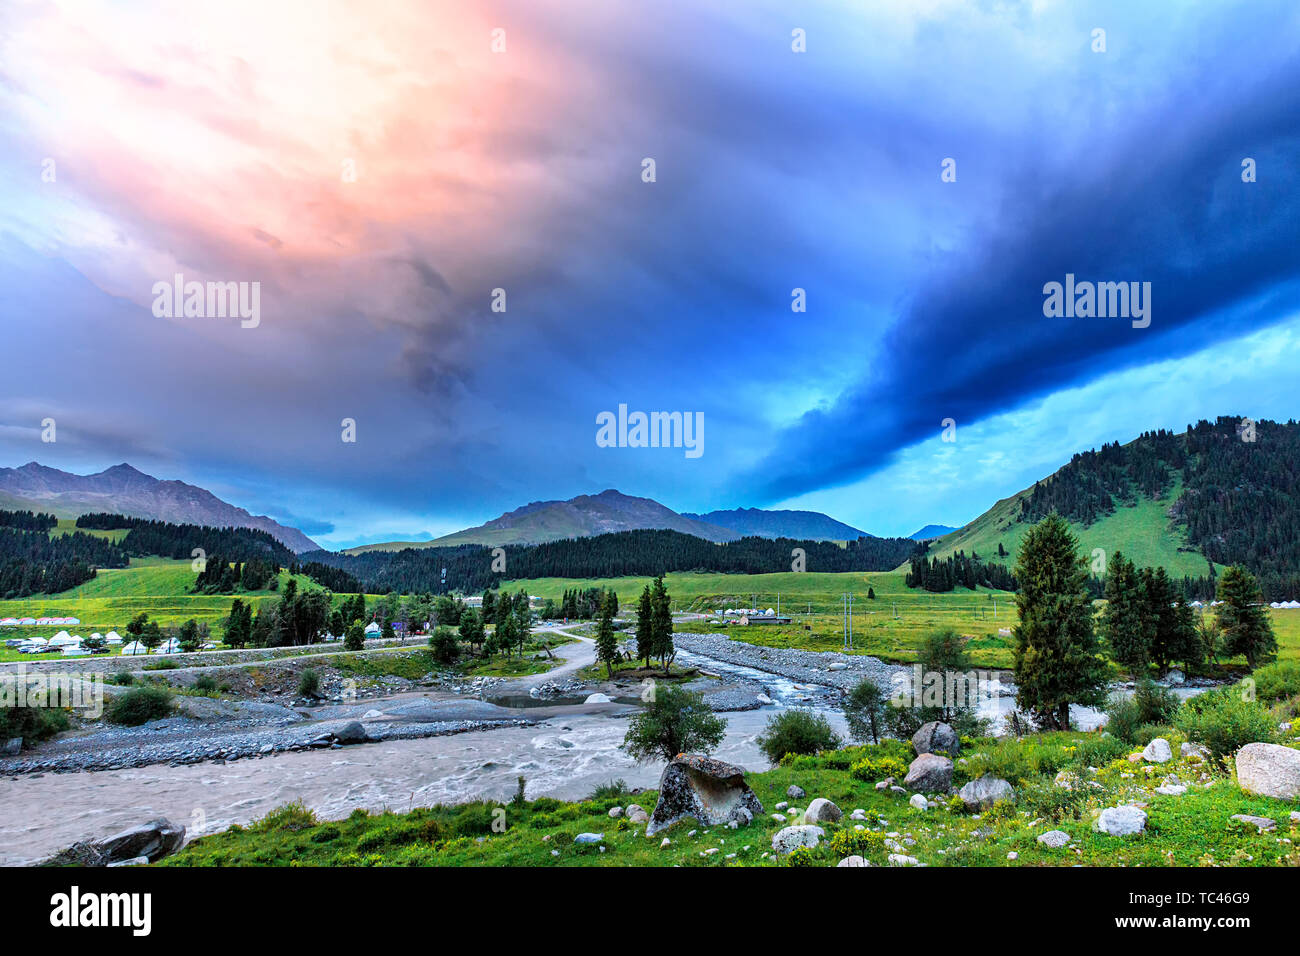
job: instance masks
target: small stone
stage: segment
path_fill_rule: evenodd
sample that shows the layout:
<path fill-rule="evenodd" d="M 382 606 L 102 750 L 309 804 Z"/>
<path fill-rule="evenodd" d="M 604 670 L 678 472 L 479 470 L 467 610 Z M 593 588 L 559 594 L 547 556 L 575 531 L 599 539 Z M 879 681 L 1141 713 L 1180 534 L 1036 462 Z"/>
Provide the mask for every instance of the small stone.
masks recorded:
<path fill-rule="evenodd" d="M 1157 737 L 1150 741 L 1141 753 L 1141 757 L 1148 762 L 1164 764 L 1173 758 L 1171 746 L 1165 738 Z"/>
<path fill-rule="evenodd" d="M 1018 859 L 1018 853 L 1014 851 L 1010 851 L 1007 855 L 1006 860 L 1013 861 Z"/>
<path fill-rule="evenodd" d="M 1118 836 L 1127 836 L 1143 832 L 1146 826 L 1147 816 L 1143 810 L 1133 806 L 1118 806 L 1104 809 L 1101 813 L 1098 822 L 1098 829 L 1102 832 Z"/>
<path fill-rule="evenodd" d="M 891 866 L 914 866 L 918 865 L 918 860 L 914 857 L 902 854 L 895 853 L 888 856 L 888 861 Z"/>
<path fill-rule="evenodd" d="M 604 838 L 604 833 L 599 833 L 583 832 L 574 837 L 574 844 L 596 844 L 601 842 Z"/>
<path fill-rule="evenodd" d="M 615 806 L 608 811 L 609 818 L 618 818 L 622 816 L 624 812 L 622 807 Z"/>
<path fill-rule="evenodd" d="M 836 823 L 842 818 L 842 812 L 836 804 L 824 798 L 816 798 L 809 805 L 803 816 L 804 824 Z"/>
<path fill-rule="evenodd" d="M 928 809 L 929 804 L 924 795 L 918 793 L 911 796 L 909 800 L 909 804 L 916 809 L 922 811 Z"/>
<path fill-rule="evenodd" d="M 664 837 L 660 844 L 660 849 L 665 848 L 671 844 L 670 838 Z"/>
<path fill-rule="evenodd" d="M 1257 827 L 1259 832 L 1271 831 L 1276 829 L 1277 824 L 1275 820 L 1267 818 L 1245 814 L 1233 814 L 1231 819 L 1239 822 L 1253 825 Z"/>
<path fill-rule="evenodd" d="M 1045 845 L 1054 849 L 1063 847 L 1070 842 L 1071 838 L 1069 834 L 1059 830 L 1051 830 L 1037 836 L 1037 842 Z"/>
<path fill-rule="evenodd" d="M 873 865 L 860 856 L 854 855 L 842 859 L 837 863 L 837 867 L 865 867 Z"/>
<path fill-rule="evenodd" d="M 787 788 L 786 795 L 793 800 L 801 799 L 806 796 L 806 792 L 801 787 L 792 784 Z"/>

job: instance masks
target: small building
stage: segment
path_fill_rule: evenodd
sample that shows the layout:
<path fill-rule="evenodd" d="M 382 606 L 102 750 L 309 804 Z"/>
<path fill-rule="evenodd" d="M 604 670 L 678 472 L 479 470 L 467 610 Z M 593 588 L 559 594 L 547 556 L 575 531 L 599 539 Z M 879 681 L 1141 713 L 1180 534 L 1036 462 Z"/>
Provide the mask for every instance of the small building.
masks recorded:
<path fill-rule="evenodd" d="M 764 614 L 755 614 L 742 616 L 739 622 L 742 625 L 785 625 L 790 624 L 792 619 L 790 617 Z"/>

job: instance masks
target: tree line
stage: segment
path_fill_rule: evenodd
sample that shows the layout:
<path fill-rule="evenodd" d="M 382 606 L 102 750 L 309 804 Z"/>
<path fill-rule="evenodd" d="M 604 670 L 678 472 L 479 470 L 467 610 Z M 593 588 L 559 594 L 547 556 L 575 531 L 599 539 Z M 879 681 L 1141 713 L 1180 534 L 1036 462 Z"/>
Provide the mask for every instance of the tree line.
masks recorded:
<path fill-rule="evenodd" d="M 504 572 L 492 548 L 470 544 L 453 548 L 415 548 L 394 552 L 369 551 L 354 555 L 320 551 L 306 553 L 302 558 L 348 571 L 371 593 L 430 591 L 472 593 L 494 586 L 504 579 L 660 576 L 675 571 L 748 574 L 790 571 L 796 558 L 793 552 L 800 548 L 805 571 L 888 571 L 902 563 L 921 546 L 908 538 L 860 538 L 842 547 L 832 542 L 750 537 L 722 545 L 672 530 L 638 530 L 531 545 L 504 545 Z"/>
<path fill-rule="evenodd" d="M 905 580 L 906 586 L 937 593 L 948 592 L 959 586 L 972 590 L 982 587 L 1013 592 L 1017 587 L 1014 575 L 1002 564 L 981 561 L 975 554 L 968 556 L 962 550 L 945 559 L 934 557 L 927 560 L 924 555 L 913 556 Z"/>
<path fill-rule="evenodd" d="M 119 568 L 127 566 L 128 557 L 123 550 L 106 539 L 79 532 L 51 537 L 44 531 L 28 531 L 5 527 L 0 529 L 0 594 L 7 599 L 26 597 L 38 593 L 57 593 L 79 585 L 94 578 L 98 567 Z"/>
<path fill-rule="evenodd" d="M 48 532 L 57 526 L 58 520 L 53 514 L 16 510 L 0 510 L 0 527 L 12 528 L 20 530 Z"/>
<path fill-rule="evenodd" d="M 77 527 L 100 530 L 129 530 L 120 545 L 130 555 L 154 555 L 179 559 L 192 559 L 196 550 L 208 555 L 224 554 L 226 561 L 246 561 L 257 559 L 274 562 L 286 566 L 296 563 L 298 557 L 272 535 L 259 529 L 232 527 L 219 528 L 193 524 L 175 523 L 108 513 L 89 513 L 77 518 Z"/>

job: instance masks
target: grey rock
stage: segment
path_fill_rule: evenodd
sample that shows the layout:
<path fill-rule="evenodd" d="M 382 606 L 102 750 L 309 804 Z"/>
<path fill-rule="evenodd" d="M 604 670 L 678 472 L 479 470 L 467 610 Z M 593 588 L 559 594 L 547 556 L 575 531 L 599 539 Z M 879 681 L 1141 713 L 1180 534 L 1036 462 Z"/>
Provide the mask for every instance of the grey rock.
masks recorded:
<path fill-rule="evenodd" d="M 369 737 L 363 725 L 358 721 L 351 721 L 338 730 L 335 734 L 336 741 L 341 744 L 351 744 L 368 742 Z"/>
<path fill-rule="evenodd" d="M 599 833 L 586 832 L 578 834 L 574 838 L 574 843 L 584 845 L 598 844 L 604 840 L 604 833 Z"/>
<path fill-rule="evenodd" d="M 837 863 L 837 867 L 868 867 L 873 865 L 864 858 L 860 856 L 854 855 L 842 859 Z"/>
<path fill-rule="evenodd" d="M 1256 826 L 1260 832 L 1275 830 L 1278 825 L 1274 819 L 1244 814 L 1234 814 L 1231 818 L 1232 820 Z"/>
<path fill-rule="evenodd" d="M 1157 737 L 1150 741 L 1142 752 L 1142 757 L 1145 761 L 1155 763 L 1166 763 L 1173 758 L 1171 746 L 1165 738 Z"/>
<path fill-rule="evenodd" d="M 838 822 L 842 816 L 842 812 L 838 806 L 829 800 L 822 798 L 816 798 L 811 802 L 803 815 L 803 819 L 806 824 L 833 823 Z"/>
<path fill-rule="evenodd" d="M 658 801 L 648 823 L 646 835 L 650 836 L 690 816 L 704 826 L 725 825 L 733 821 L 748 823 L 757 815 L 763 813 L 763 806 L 745 780 L 743 768 L 701 755 L 680 755 L 665 767 L 660 779 Z M 748 816 L 741 813 L 742 808 L 748 812 Z"/>
<path fill-rule="evenodd" d="M 801 787 L 792 784 L 787 788 L 786 795 L 793 800 L 801 799 L 806 796 L 806 792 Z"/>
<path fill-rule="evenodd" d="M 932 753 L 923 753 L 912 762 L 903 783 L 905 789 L 922 792 L 945 792 L 950 788 L 953 769 L 952 761 L 947 757 Z"/>
<path fill-rule="evenodd" d="M 185 828 L 173 824 L 164 818 L 159 818 L 136 827 L 115 834 L 103 840 L 77 843 L 58 853 L 47 862 L 52 865 L 106 866 L 142 857 L 154 862 L 180 849 L 184 842 Z"/>
<path fill-rule="evenodd" d="M 1071 839 L 1070 835 L 1061 830 L 1051 830 L 1037 836 L 1037 842 L 1055 849 L 1063 847 L 1069 843 Z"/>
<path fill-rule="evenodd" d="M 918 793 L 912 795 L 909 799 L 909 804 L 914 808 L 918 810 L 924 811 L 928 809 L 929 803 L 923 794 Z"/>
<path fill-rule="evenodd" d="M 1172 669 L 1165 675 L 1165 680 L 1168 684 L 1175 685 L 1182 685 L 1185 681 L 1185 676 L 1183 672 L 1177 669 Z"/>
<path fill-rule="evenodd" d="M 21 751 L 23 738 L 18 737 L 8 739 L 0 749 L 0 756 L 17 756 Z"/>
<path fill-rule="evenodd" d="M 902 854 L 895 853 L 888 856 L 888 863 L 892 866 L 917 866 L 919 861 L 914 857 Z"/>
<path fill-rule="evenodd" d="M 1145 812 L 1139 808 L 1131 806 L 1119 806 L 1104 809 L 1098 820 L 1098 829 L 1102 832 L 1118 836 L 1125 836 L 1137 834 L 1144 831 L 1146 824 L 1147 816 Z"/>
<path fill-rule="evenodd" d="M 912 744 L 918 755 L 930 753 L 942 753 L 954 758 L 958 756 L 960 751 L 960 740 L 954 729 L 948 724 L 941 722 L 928 722 L 920 727 L 912 738 Z"/>
<path fill-rule="evenodd" d="M 972 810 L 987 808 L 1000 801 L 1015 801 L 1015 792 L 1011 785 L 1004 779 L 986 775 L 964 785 L 959 792 L 959 796 L 967 808 Z"/>
<path fill-rule="evenodd" d="M 774 852 L 788 854 L 801 847 L 816 847 L 826 832 L 821 827 L 810 825 L 787 826 L 772 836 L 772 847 Z"/>
<path fill-rule="evenodd" d="M 1300 751 L 1279 745 L 1264 743 L 1252 743 L 1241 748 L 1236 757 L 1236 767 L 1238 782 L 1242 789 L 1256 794 L 1289 800 L 1300 798 Z"/>

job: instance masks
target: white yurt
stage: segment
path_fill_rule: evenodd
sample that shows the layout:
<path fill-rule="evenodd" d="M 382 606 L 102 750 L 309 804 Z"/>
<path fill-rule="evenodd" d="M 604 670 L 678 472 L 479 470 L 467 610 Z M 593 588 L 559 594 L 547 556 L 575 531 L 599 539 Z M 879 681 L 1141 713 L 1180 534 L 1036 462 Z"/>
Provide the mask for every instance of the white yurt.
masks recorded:
<path fill-rule="evenodd" d="M 373 621 L 364 628 L 364 634 L 371 635 L 379 634 L 382 630 L 379 624 Z"/>
<path fill-rule="evenodd" d="M 106 637 L 106 643 L 109 645 L 116 645 L 120 644 L 124 641 L 116 631 L 109 631 Z"/>
<path fill-rule="evenodd" d="M 179 641 L 173 637 L 172 639 L 165 641 L 157 648 L 156 653 L 161 654 L 174 654 L 179 652 L 180 648 Z"/>
<path fill-rule="evenodd" d="M 149 653 L 148 648 L 143 644 L 137 641 L 133 641 L 124 645 L 121 650 L 122 656 L 143 656 Z"/>

